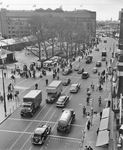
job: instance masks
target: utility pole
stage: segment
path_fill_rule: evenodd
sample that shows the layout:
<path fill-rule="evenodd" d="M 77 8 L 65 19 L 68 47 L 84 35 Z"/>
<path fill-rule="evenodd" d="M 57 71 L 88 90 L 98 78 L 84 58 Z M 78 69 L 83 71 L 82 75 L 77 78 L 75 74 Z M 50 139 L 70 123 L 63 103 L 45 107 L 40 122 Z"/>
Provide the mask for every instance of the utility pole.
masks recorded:
<path fill-rule="evenodd" d="M 6 100 L 5 89 L 4 78 L 3 69 L 2 71 L 2 78 L 3 88 L 3 92 L 4 104 L 5 117 L 7 117 L 6 102 Z"/>

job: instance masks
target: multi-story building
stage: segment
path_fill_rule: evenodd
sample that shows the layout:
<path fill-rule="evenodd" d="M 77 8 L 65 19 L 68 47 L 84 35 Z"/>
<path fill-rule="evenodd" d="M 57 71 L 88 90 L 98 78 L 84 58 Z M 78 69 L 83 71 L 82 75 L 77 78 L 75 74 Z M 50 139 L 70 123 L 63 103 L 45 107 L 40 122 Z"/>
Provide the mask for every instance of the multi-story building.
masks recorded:
<path fill-rule="evenodd" d="M 25 30 L 25 26 L 27 22 L 27 21 L 31 16 L 36 15 L 41 16 L 49 14 L 53 16 L 57 16 L 65 18 L 69 20 L 74 21 L 81 22 L 84 26 L 86 30 L 88 36 L 96 38 L 96 12 L 94 12 L 86 10 L 79 10 L 71 11 L 55 12 L 53 11 L 49 12 L 43 11 L 45 12 L 27 11 L 26 10 L 20 11 L 15 11 L 3 9 L 1 9 L 0 16 L 0 30 L 3 37 L 11 38 L 16 37 L 25 36 L 25 33 L 29 31 Z"/>

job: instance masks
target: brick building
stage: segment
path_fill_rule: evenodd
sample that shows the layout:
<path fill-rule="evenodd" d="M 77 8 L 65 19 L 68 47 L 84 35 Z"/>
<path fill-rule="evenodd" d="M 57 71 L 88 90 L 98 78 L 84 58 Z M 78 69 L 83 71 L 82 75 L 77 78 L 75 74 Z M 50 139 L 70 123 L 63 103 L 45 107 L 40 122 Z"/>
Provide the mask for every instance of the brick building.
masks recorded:
<path fill-rule="evenodd" d="M 94 37 L 95 39 L 96 35 L 96 12 L 94 12 L 86 10 L 79 10 L 71 11 L 55 12 L 53 11 L 49 12 L 43 11 L 45 12 L 28 11 L 24 10 L 22 11 L 18 10 L 14 11 L 11 10 L 1 9 L 0 14 L 0 29 L 2 36 L 9 38 L 17 37 L 22 36 L 20 37 L 24 36 L 27 31 L 25 30 L 24 26 L 26 25 L 27 21 L 31 16 L 35 15 L 39 15 L 41 16 L 49 14 L 53 16 L 57 16 L 65 18 L 72 21 L 82 22 L 82 23 L 86 29 L 87 34 L 90 38 Z"/>

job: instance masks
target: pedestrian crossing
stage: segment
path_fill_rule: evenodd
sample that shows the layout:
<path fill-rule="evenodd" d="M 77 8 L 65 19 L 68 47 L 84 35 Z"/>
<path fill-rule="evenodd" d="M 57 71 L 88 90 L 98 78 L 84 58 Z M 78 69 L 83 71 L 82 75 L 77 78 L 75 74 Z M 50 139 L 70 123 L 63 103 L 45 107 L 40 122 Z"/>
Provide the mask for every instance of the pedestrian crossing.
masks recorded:
<path fill-rule="evenodd" d="M 20 89 L 25 90 L 29 89 L 29 87 L 19 86 L 14 86 L 15 89 Z"/>

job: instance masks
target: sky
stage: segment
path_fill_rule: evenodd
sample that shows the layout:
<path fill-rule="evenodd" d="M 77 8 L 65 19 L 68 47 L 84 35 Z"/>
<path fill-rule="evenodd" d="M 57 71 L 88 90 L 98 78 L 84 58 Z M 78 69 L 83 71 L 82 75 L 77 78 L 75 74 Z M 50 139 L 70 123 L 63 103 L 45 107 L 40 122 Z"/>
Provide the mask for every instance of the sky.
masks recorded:
<path fill-rule="evenodd" d="M 40 8 L 46 9 L 48 8 L 55 9 L 60 7 L 61 5 L 63 10 L 72 11 L 76 9 L 83 9 L 92 11 L 96 11 L 97 16 L 97 20 L 118 20 L 119 16 L 119 12 L 123 7 L 123 0 L 19 0 L 21 1 L 13 0 L 0 0 L 0 8 L 5 8 L 9 10 L 34 10 Z M 2 1 L 2 5 L 1 3 Z"/>

